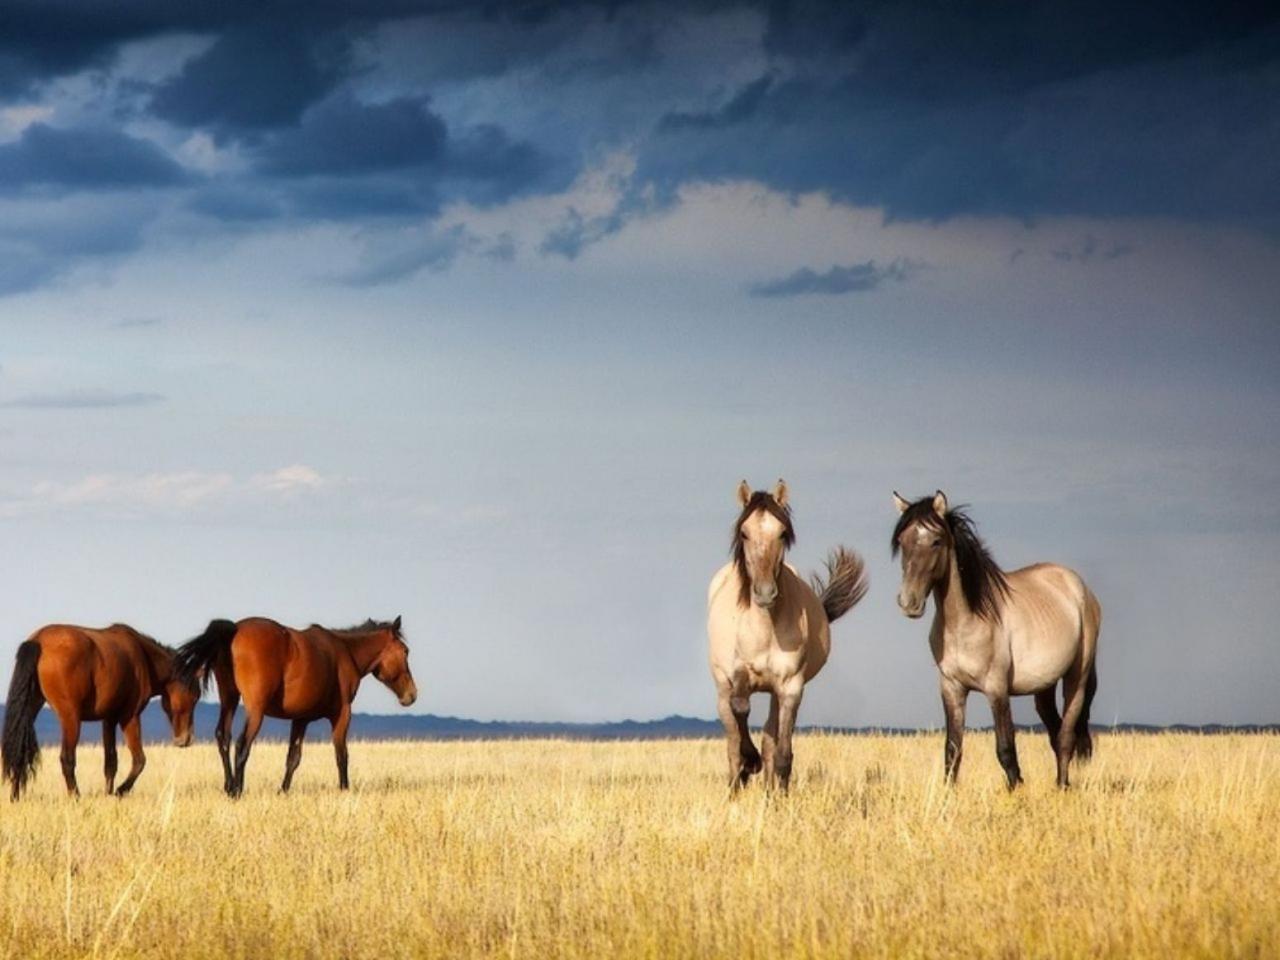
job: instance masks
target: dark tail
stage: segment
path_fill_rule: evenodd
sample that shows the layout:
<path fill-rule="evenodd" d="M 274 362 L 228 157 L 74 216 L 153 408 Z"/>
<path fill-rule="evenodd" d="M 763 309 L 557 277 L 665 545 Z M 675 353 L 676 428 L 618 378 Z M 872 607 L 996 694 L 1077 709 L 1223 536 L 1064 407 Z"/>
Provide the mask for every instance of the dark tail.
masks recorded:
<path fill-rule="evenodd" d="M 820 598 L 829 622 L 834 622 L 855 606 L 865 595 L 869 586 L 863 561 L 859 555 L 839 545 L 832 550 L 826 562 L 826 577 L 816 573 L 811 579 L 811 585 Z"/>
<path fill-rule="evenodd" d="M 176 677 L 183 682 L 191 684 L 199 683 L 202 690 L 207 690 L 213 671 L 213 666 L 220 653 L 227 649 L 238 628 L 235 623 L 224 619 L 215 619 L 209 623 L 204 633 L 179 647 L 175 655 L 174 669 Z"/>
<path fill-rule="evenodd" d="M 39 643 L 34 640 L 27 640 L 19 646 L 7 699 L 0 753 L 2 757 L 3 778 L 11 783 L 11 800 L 17 800 L 32 779 L 40 758 L 40 752 L 35 730 L 35 718 L 44 702 L 37 671 L 41 650 Z"/>

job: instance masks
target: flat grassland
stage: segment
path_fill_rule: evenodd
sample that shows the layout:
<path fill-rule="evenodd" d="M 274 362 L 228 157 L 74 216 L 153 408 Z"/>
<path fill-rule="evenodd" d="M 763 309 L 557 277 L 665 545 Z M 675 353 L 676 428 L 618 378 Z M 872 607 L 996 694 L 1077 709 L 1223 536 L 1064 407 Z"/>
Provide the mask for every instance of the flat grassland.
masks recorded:
<path fill-rule="evenodd" d="M 1007 795 L 988 733 L 970 732 L 959 788 L 943 786 L 940 736 L 799 736 L 792 795 L 772 798 L 756 785 L 730 800 L 722 785 L 723 745 L 715 741 L 615 742 L 352 743 L 352 791 L 337 792 L 329 742 L 310 741 L 291 796 L 277 795 L 284 746 L 258 744 L 241 801 L 225 799 L 214 746 L 204 742 L 186 751 L 156 745 L 135 794 L 122 802 L 102 795 L 99 749 L 80 750 L 81 801 L 64 800 L 56 753 L 47 750 L 34 790 L 19 804 L 0 803 L 0 956 L 184 958 L 605 957 L 1271 957 L 1280 956 L 1280 736 L 1099 735 L 1093 764 L 1078 771 L 1072 792 L 1055 792 L 1049 748 L 1040 735 L 1019 736 L 1026 788 Z"/>

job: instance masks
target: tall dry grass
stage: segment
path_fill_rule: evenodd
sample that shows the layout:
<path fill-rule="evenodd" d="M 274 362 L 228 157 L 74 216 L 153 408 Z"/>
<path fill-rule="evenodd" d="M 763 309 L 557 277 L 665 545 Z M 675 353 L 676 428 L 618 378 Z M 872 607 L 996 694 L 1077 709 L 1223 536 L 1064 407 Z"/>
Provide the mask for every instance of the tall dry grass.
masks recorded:
<path fill-rule="evenodd" d="M 184 752 L 156 746 L 135 794 L 122 802 L 101 795 L 100 751 L 81 750 L 81 801 L 63 799 L 56 755 L 48 752 L 35 789 L 21 804 L 0 806 L 0 955 L 11 957 L 293 958 L 486 957 L 1272 957 L 1280 955 L 1280 736 L 1102 735 L 1097 756 L 1067 795 L 1054 791 L 1050 752 L 1039 736 L 1019 737 L 1027 787 L 1006 795 L 988 734 L 971 733 L 961 784 L 953 791 L 940 782 L 941 738 L 804 736 L 797 740 L 797 777 L 791 797 L 773 799 L 755 787 L 732 801 L 724 796 L 720 742 L 589 743 L 547 742 L 352 744 L 353 791 L 337 792 L 328 742 L 310 742 L 292 795 L 277 796 L 284 747 L 264 744 L 255 749 L 246 797 L 234 803 L 221 796 L 217 754 L 207 743 Z"/>

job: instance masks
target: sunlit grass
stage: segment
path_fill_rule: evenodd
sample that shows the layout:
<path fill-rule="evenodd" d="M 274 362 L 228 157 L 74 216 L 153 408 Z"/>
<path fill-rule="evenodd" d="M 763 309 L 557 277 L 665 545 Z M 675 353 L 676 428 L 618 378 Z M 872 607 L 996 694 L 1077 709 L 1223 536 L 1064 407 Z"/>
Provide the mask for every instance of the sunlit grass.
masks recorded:
<path fill-rule="evenodd" d="M 309 743 L 292 795 L 277 795 L 285 749 L 261 743 L 253 755 L 246 796 L 236 803 L 223 797 L 217 753 L 206 743 L 185 751 L 156 746 L 134 795 L 123 802 L 101 795 L 100 751 L 80 750 L 81 801 L 63 798 L 56 754 L 47 751 L 35 788 L 22 803 L 0 807 L 0 955 L 11 957 L 390 957 L 413 956 L 592 957 L 1063 957 L 1274 956 L 1280 948 L 1280 736 L 1101 735 L 1094 763 L 1078 772 L 1073 792 L 1056 792 L 1049 749 L 1039 736 L 1019 737 L 1026 788 L 1007 795 L 988 734 L 970 733 L 960 787 L 942 785 L 940 737 L 800 736 L 792 795 L 772 798 L 755 786 L 731 801 L 722 787 L 723 745 L 717 741 L 629 743 L 521 742 L 351 744 L 353 791 L 339 794 L 328 742 Z"/>

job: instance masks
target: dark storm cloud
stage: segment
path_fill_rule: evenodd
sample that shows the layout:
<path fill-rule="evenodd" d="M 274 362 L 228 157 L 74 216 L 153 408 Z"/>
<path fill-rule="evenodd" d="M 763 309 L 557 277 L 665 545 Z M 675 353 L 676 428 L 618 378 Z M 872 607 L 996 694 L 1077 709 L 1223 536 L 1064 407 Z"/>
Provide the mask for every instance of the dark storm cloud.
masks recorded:
<path fill-rule="evenodd" d="M 908 280 L 918 272 L 920 265 L 908 260 L 897 260 L 881 268 L 873 260 L 846 266 L 834 266 L 825 272 L 817 272 L 809 268 L 802 268 L 784 277 L 754 285 L 750 289 L 750 295 L 763 298 L 796 296 L 805 294 L 834 295 L 873 291 L 889 281 L 900 282 Z"/>
<path fill-rule="evenodd" d="M 1280 9 L 1254 5 L 999 4 L 781 4 L 772 5 L 764 43 L 787 79 L 761 78 L 700 111 L 670 111 L 641 150 L 641 176 L 667 188 L 689 179 L 757 179 L 785 191 L 825 191 L 843 201 L 883 207 L 890 217 L 937 220 L 964 215 L 1168 216 L 1280 228 Z"/>
<path fill-rule="evenodd" d="M 182 168 L 153 143 L 114 130 L 82 129 L 65 130 L 38 123 L 27 127 L 16 141 L 0 146 L 0 190 L 12 190 L 31 185 L 51 186 L 69 189 L 109 189 L 172 186 L 190 179 Z"/>
<path fill-rule="evenodd" d="M 127 117 L 131 130 L 34 125 L 0 149 L 0 194 L 186 186 L 181 204 L 226 229 L 246 230 L 288 220 L 388 221 L 433 217 L 451 201 L 493 206 L 523 195 L 557 193 L 600 158 L 624 150 L 636 160 L 615 210 L 590 216 L 569 208 L 540 251 L 568 258 L 623 229 L 632 218 L 673 203 L 688 183 L 751 180 L 786 193 L 823 192 L 837 201 L 882 208 L 888 218 L 940 221 L 955 217 L 1159 217 L 1240 225 L 1280 233 L 1280 7 L 1247 3 L 1138 4 L 1031 2 L 1015 4 L 770 2 L 676 4 L 674 0 L 556 3 L 395 0 L 288 2 L 19 0 L 0 7 L 0 105 L 39 103 L 48 79 L 113 64 L 127 41 L 178 35 L 199 37 L 204 45 L 164 77 L 121 77 L 100 84 L 104 125 Z M 190 176 L 162 147 L 207 133 L 236 160 L 209 179 Z M 63 271 L 31 245 L 0 273 L 0 287 L 25 289 Z M 701 37 L 709 70 L 694 70 L 682 45 Z M 854 280 L 815 274 L 813 282 L 840 285 Z"/>
<path fill-rule="evenodd" d="M 294 124 L 306 108 L 334 90 L 350 69 L 349 40 L 340 36 L 318 36 L 294 23 L 270 22 L 235 28 L 221 35 L 208 50 L 188 61 L 179 74 L 159 87 L 151 103 L 151 110 L 161 118 L 182 126 L 210 128 L 221 135 L 240 134 Z"/>
<path fill-rule="evenodd" d="M 437 163 L 443 155 L 448 134 L 444 122 L 429 109 L 427 98 L 401 98 L 379 104 L 363 104 L 348 96 L 340 96 L 309 113 L 298 126 L 284 130 L 264 148 L 260 155 L 259 169 L 266 173 L 286 176 L 359 174 Z"/>

